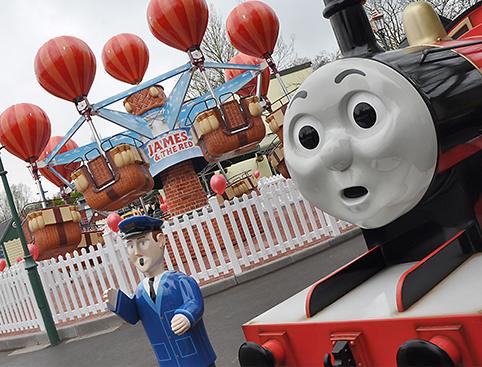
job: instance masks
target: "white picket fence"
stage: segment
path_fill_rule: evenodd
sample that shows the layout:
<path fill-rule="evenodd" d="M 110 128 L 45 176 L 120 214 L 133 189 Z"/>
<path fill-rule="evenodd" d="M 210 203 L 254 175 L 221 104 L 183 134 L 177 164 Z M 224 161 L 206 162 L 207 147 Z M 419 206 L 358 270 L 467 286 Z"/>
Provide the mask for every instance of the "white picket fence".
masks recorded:
<path fill-rule="evenodd" d="M 310 205 L 300 194 L 291 180 L 275 177 L 260 182 L 258 194 L 254 192 L 220 206 L 215 198 L 210 199 L 209 204 L 198 212 L 173 218 L 169 223 L 164 223 L 163 232 L 167 235 L 170 251 L 166 251 L 165 262 L 167 268 L 182 271 L 194 277 L 201 285 L 231 275 L 236 275 L 252 267 L 283 255 L 300 247 L 339 235 L 341 230 L 352 225 L 336 219 Z M 38 268 L 55 323 L 61 324 L 105 312 L 102 296 L 103 291 L 108 288 L 119 288 L 128 294 L 133 292 L 142 276 L 128 261 L 125 244 L 117 234 L 110 232 L 104 235 L 105 245 L 83 249 L 80 253 L 38 262 Z M 0 274 L 0 334 L 29 329 L 44 328 L 23 265 L 19 264 Z"/>

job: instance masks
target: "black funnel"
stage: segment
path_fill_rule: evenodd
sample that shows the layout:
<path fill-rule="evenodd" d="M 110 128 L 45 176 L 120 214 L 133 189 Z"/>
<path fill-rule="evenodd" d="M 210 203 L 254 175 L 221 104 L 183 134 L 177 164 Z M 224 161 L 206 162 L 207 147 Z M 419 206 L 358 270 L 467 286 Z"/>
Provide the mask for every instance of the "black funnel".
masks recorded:
<path fill-rule="evenodd" d="M 365 0 L 324 0 L 325 8 L 323 12 L 323 16 L 330 20 L 333 29 L 341 52 L 343 56 L 348 57 L 359 56 L 364 57 L 385 51 L 378 45 L 376 40 L 366 13 L 363 7 Z"/>

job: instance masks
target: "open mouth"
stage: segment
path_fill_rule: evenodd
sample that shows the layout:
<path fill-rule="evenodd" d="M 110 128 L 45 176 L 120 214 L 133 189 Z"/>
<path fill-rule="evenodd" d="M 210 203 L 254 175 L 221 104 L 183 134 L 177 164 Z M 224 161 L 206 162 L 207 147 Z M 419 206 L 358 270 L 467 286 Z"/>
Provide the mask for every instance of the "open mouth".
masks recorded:
<path fill-rule="evenodd" d="M 361 198 L 367 195 L 368 193 L 368 189 L 362 186 L 354 186 L 344 189 L 342 192 L 342 197 L 345 199 L 352 200 Z"/>
<path fill-rule="evenodd" d="M 144 258 L 141 257 L 138 262 L 139 262 L 140 267 L 141 266 L 144 266 Z"/>

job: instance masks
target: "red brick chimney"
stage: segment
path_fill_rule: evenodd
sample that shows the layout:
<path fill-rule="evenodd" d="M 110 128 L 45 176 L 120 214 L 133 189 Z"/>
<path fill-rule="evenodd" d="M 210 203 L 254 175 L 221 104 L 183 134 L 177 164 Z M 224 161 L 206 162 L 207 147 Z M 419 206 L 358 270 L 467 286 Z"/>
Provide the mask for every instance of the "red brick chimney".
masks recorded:
<path fill-rule="evenodd" d="M 166 202 L 170 214 L 174 216 L 182 214 L 207 205 L 208 201 L 200 181 L 196 173 L 192 162 L 188 160 L 171 167 L 160 173 L 164 192 L 166 196 Z"/>

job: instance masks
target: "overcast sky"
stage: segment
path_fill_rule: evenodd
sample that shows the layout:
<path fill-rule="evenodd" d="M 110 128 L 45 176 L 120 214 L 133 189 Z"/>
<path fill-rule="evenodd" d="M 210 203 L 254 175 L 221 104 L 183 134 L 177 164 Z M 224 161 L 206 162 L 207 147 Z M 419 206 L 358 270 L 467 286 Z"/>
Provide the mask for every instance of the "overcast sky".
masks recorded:
<path fill-rule="evenodd" d="M 85 41 L 92 48 L 97 60 L 97 74 L 88 99 L 93 103 L 124 90 L 130 86 L 112 78 L 104 71 L 101 60 L 101 53 L 104 43 L 114 35 L 125 32 L 137 34 L 147 43 L 150 53 L 150 61 L 145 80 L 165 72 L 186 62 L 188 58 L 184 53 L 166 46 L 156 39 L 149 31 L 146 19 L 147 0 L 90 0 L 76 1 L 54 0 L 15 0 L 2 2 L 2 10 L 0 14 L 0 30 L 2 45 L 2 56 L 0 60 L 1 112 L 13 104 L 23 102 L 35 103 L 44 109 L 50 118 L 52 126 L 52 135 L 63 135 L 76 120 L 78 115 L 73 104 L 55 97 L 43 90 L 36 80 L 33 67 L 34 58 L 39 47 L 53 37 L 64 35 L 75 36 Z M 324 50 L 332 53 L 337 47 L 329 22 L 322 17 L 322 0 L 297 0 L 296 2 L 284 0 L 265 0 L 276 12 L 280 20 L 281 32 L 286 39 L 293 35 L 298 56 L 312 57 Z M 2 149 L 2 159 L 7 170 L 10 183 L 25 182 L 35 191 L 35 186 L 24 163 Z M 211 5 L 225 18 L 240 1 L 236 0 L 210 0 Z M 94 120 L 104 138 L 117 130 L 105 120 Z M 72 138 L 80 145 L 86 144 L 92 137 L 86 126 Z M 55 186 L 44 179 L 44 186 L 49 191 L 48 196 L 58 191 Z"/>

